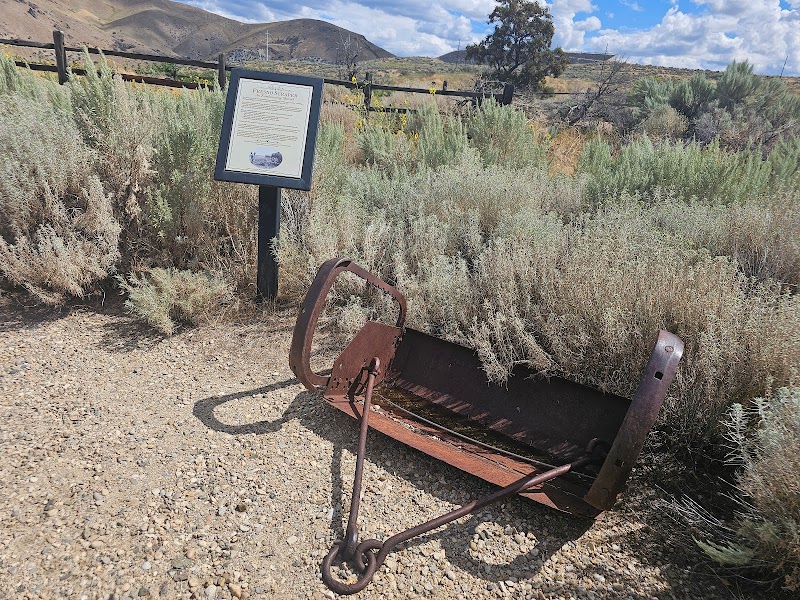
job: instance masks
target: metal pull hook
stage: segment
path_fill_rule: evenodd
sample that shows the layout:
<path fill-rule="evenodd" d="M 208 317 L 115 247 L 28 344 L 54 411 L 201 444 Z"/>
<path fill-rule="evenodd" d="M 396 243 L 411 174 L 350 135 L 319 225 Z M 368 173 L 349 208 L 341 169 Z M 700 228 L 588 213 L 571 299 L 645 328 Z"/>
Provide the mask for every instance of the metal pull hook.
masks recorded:
<path fill-rule="evenodd" d="M 369 584 L 377 567 L 374 553 L 370 552 L 366 553 L 366 563 L 363 556 L 357 555 L 357 549 L 359 545 L 357 520 L 359 511 L 363 476 L 363 465 L 366 447 L 370 409 L 374 384 L 380 368 L 380 361 L 379 357 L 374 357 L 369 366 L 358 444 L 352 497 L 348 523 L 344 538 L 341 542 L 335 543 L 321 565 L 323 581 L 333 591 L 340 594 L 352 594 L 358 592 Z M 336 579 L 332 576 L 331 569 L 333 562 L 338 558 L 345 561 L 354 560 L 362 572 L 361 576 L 355 584 L 347 584 Z"/>

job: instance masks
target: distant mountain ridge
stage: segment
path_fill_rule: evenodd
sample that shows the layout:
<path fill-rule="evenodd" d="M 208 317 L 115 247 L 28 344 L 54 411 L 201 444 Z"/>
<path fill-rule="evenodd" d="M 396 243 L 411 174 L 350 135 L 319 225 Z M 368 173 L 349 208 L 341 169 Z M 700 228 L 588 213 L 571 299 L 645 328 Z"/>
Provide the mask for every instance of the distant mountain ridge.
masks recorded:
<path fill-rule="evenodd" d="M 48 41 L 52 39 L 52 29 L 64 30 L 67 45 L 85 45 L 114 50 L 123 50 L 197 59 L 211 59 L 221 52 L 269 52 L 270 60 L 311 59 L 336 62 L 338 48 L 348 39 L 360 47 L 357 61 L 393 57 L 391 53 L 370 42 L 363 36 L 323 21 L 308 19 L 252 24 L 235 21 L 195 7 L 169 0 L 0 0 L 0 37 Z"/>

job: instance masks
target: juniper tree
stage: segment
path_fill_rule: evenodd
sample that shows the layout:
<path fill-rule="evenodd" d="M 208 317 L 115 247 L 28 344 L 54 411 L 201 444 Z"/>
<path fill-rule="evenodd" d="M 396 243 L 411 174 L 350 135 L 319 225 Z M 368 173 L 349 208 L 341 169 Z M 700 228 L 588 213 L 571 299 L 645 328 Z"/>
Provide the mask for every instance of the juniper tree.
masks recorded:
<path fill-rule="evenodd" d="M 523 87 L 541 87 L 546 76 L 558 76 L 563 72 L 568 62 L 566 54 L 561 48 L 550 49 L 554 32 L 552 17 L 547 8 L 526 0 L 499 0 L 498 4 L 489 16 L 488 24 L 495 24 L 495 30 L 479 43 L 467 46 L 466 51 L 468 59 L 489 65 L 491 77 Z"/>

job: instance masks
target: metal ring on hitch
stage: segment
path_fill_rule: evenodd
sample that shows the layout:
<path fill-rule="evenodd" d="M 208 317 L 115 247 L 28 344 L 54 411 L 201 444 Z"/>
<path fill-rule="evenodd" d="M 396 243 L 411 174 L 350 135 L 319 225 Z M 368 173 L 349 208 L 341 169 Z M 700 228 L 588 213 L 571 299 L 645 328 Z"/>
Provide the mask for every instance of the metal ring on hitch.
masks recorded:
<path fill-rule="evenodd" d="M 353 560 L 360 571 L 365 571 L 368 565 L 364 564 L 363 557 L 366 556 L 375 556 L 375 553 L 371 550 L 376 550 L 380 551 L 383 547 L 383 543 L 375 539 L 369 539 L 363 541 L 356 547 Z M 376 569 L 382 565 L 376 563 Z"/>
<path fill-rule="evenodd" d="M 331 568 L 334 562 L 337 558 L 341 547 L 341 543 L 335 543 L 322 562 L 321 566 L 322 578 L 327 587 L 336 593 L 344 595 L 350 595 L 361 591 L 370 583 L 377 568 L 376 557 L 374 552 L 368 550 L 362 555 L 357 550 L 354 560 L 359 568 L 363 565 L 364 567 L 361 574 L 356 582 L 352 584 L 348 584 L 334 578 L 331 572 Z M 367 558 L 365 565 L 363 556 Z"/>

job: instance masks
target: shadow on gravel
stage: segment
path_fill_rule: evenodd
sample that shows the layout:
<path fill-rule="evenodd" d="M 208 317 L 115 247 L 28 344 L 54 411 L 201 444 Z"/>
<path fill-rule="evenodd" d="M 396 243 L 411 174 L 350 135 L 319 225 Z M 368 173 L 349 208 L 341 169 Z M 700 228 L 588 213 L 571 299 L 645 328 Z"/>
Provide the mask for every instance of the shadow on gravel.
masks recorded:
<path fill-rule="evenodd" d="M 297 410 L 294 408 L 301 396 L 314 396 L 308 392 L 301 393 L 284 412 L 281 418 L 270 421 L 263 421 L 242 425 L 228 425 L 218 420 L 213 412 L 216 408 L 228 402 L 259 394 L 265 394 L 297 384 L 298 380 L 293 378 L 250 390 L 219 396 L 214 396 L 199 400 L 194 404 L 193 415 L 209 428 L 216 431 L 233 435 L 248 434 L 266 434 L 278 432 L 285 423 L 296 417 Z"/>
<path fill-rule="evenodd" d="M 511 577 L 533 577 L 553 553 L 583 535 L 592 525 L 594 521 L 561 514 L 525 499 L 518 497 L 486 509 L 434 532 L 418 537 L 398 546 L 397 551 L 423 544 L 430 539 L 438 539 L 450 564 L 490 582 L 506 581 Z M 304 392 L 297 395 L 279 418 L 240 425 L 229 425 L 219 420 L 214 413 L 215 409 L 226 403 L 257 394 L 265 394 L 297 384 L 297 379 L 289 379 L 251 390 L 197 400 L 193 408 L 193 415 L 210 429 L 232 435 L 277 433 L 288 421 L 299 419 L 302 425 L 332 443 L 334 447 L 331 460 L 332 486 L 331 506 L 343 508 L 332 524 L 334 537 L 343 538 L 345 521 L 349 507 L 343 507 L 343 489 L 352 487 L 352 473 L 343 473 L 342 458 L 345 450 L 356 453 L 358 430 L 356 421 L 324 403 L 316 393 Z M 457 506 L 491 492 L 497 488 L 371 429 L 366 449 L 370 460 L 382 465 L 388 471 L 441 500 Z M 526 521 L 539 539 L 537 556 L 522 552 L 506 563 L 490 564 L 472 558 L 465 551 L 473 537 L 476 525 L 482 521 L 490 521 L 504 528 Z M 380 530 L 381 523 L 361 523 L 362 532 Z M 465 495 L 463 487 L 477 490 L 476 495 Z M 386 538 L 399 532 L 387 531 Z M 418 522 L 408 522 L 407 527 L 416 526 Z M 425 519 L 440 516 L 433 512 Z M 363 502 L 370 502 L 368 492 Z M 386 500 L 391 510 L 391 496 Z"/>
<path fill-rule="evenodd" d="M 0 332 L 9 332 L 27 329 L 59 320 L 69 315 L 75 306 L 68 305 L 55 307 L 43 305 L 24 305 L 12 298 L 3 297 L 0 301 Z"/>
<path fill-rule="evenodd" d="M 169 336 L 160 333 L 151 326 L 120 313 L 116 313 L 122 318 L 113 322 L 101 324 L 102 332 L 99 343 L 105 350 L 116 352 L 130 352 L 136 350 L 146 350 L 150 349 Z"/>
<path fill-rule="evenodd" d="M 603 576 L 607 585 L 622 584 L 621 592 L 608 590 L 609 596 L 642 599 L 695 598 L 698 589 L 706 589 L 708 597 L 719 598 L 788 597 L 777 590 L 754 589 L 745 582 L 719 579 L 705 564 L 697 564 L 690 553 L 670 542 L 671 532 L 656 492 L 642 481 L 643 465 L 638 476 L 629 482 L 629 494 L 608 517 L 597 522 L 561 513 L 520 497 L 516 497 L 398 546 L 396 551 L 413 548 L 430 540 L 438 540 L 450 565 L 485 580 L 487 586 L 507 581 L 512 578 L 531 579 L 539 575 L 552 555 L 576 542 L 582 554 L 582 562 L 572 558 L 573 568 L 587 577 Z M 288 422 L 294 419 L 334 445 L 331 460 L 332 490 L 331 504 L 338 512 L 331 524 L 333 536 L 339 539 L 343 537 L 349 506 L 344 506 L 344 489 L 351 490 L 353 472 L 342 472 L 344 450 L 356 454 L 358 422 L 321 401 L 320 394 L 304 391 L 297 395 L 279 418 L 240 425 L 225 424 L 214 415 L 215 409 L 226 403 L 257 394 L 265 394 L 298 384 L 294 377 L 252 390 L 201 399 L 194 404 L 193 413 L 202 423 L 213 430 L 234 435 L 277 433 Z M 495 490 L 493 486 L 371 429 L 368 437 L 367 454 L 370 460 L 414 487 L 456 507 Z M 472 557 L 468 549 L 480 522 L 492 523 L 494 531 L 508 527 L 535 534 L 537 541 L 534 551 L 522 552 L 509 536 L 487 535 L 485 544 L 511 560 L 490 563 Z M 396 496 L 379 496 L 366 491 L 361 506 L 372 503 L 375 513 L 398 510 Z M 645 592 L 642 588 L 643 574 L 636 572 L 644 567 L 660 567 L 659 579 L 668 589 Z M 618 544 L 629 557 L 635 560 L 635 570 L 625 570 L 608 555 L 611 544 Z M 366 532 L 382 531 L 381 540 L 400 532 L 383 530 L 381 522 L 365 522 L 363 516 L 359 522 L 363 539 Z M 541 588 L 543 594 L 574 597 L 581 592 L 568 584 L 562 587 Z M 592 534 L 597 548 L 593 550 L 579 539 L 593 528 L 600 528 Z M 427 513 L 422 520 L 438 517 L 441 511 Z M 403 525 L 411 528 L 420 523 L 416 520 Z M 558 564 L 565 567 L 563 557 Z M 416 502 L 413 495 L 407 501 Z"/>
<path fill-rule="evenodd" d="M 511 578 L 533 579 L 542 572 L 552 555 L 574 543 L 578 544 L 581 559 L 570 558 L 575 570 L 589 578 L 602 575 L 606 586 L 621 584 L 620 592 L 608 590 L 608 597 L 626 597 L 638 600 L 696 598 L 698 589 L 706 590 L 705 598 L 788 598 L 786 594 L 774 589 L 755 588 L 746 581 L 720 578 L 688 548 L 677 546 L 672 539 L 675 524 L 668 525 L 659 494 L 647 482 L 653 475 L 643 463 L 628 486 L 629 494 L 607 517 L 597 522 L 563 514 L 521 497 L 514 498 L 398 546 L 397 551 L 412 548 L 432 539 L 438 540 L 450 565 L 485 580 L 487 586 L 507 581 Z M 343 506 L 344 490 L 351 490 L 353 472 L 343 472 L 342 458 L 345 450 L 355 455 L 359 427 L 356 421 L 324 403 L 318 394 L 305 391 L 297 395 L 279 418 L 240 425 L 228 425 L 214 415 L 215 409 L 226 403 L 257 394 L 265 394 L 297 384 L 297 379 L 289 379 L 251 390 L 198 400 L 192 413 L 210 429 L 231 434 L 274 434 L 293 418 L 334 445 L 331 460 L 332 488 L 331 504 L 338 513 L 330 525 L 337 540 L 343 537 L 349 506 Z M 397 477 L 455 507 L 496 490 L 493 486 L 371 429 L 366 447 L 369 459 Z M 511 559 L 504 562 L 489 562 L 473 558 L 468 549 L 480 522 L 492 523 L 494 530 L 510 527 L 533 533 L 537 537 L 536 551 L 521 552 L 508 536 L 487 535 L 485 543 Z M 397 497 L 379 496 L 366 492 L 361 506 L 373 505 L 374 513 L 397 510 Z M 629 559 L 634 559 L 634 570 L 625 570 L 608 555 L 611 544 L 618 544 Z M 661 569 L 657 578 L 666 589 L 644 591 L 642 581 L 653 577 L 639 572 L 645 567 Z M 540 590 L 547 598 L 553 595 L 575 597 L 582 591 L 568 584 L 561 587 L 544 587 Z M 399 532 L 382 530 L 381 522 L 364 522 L 363 516 L 359 522 L 362 532 L 383 531 L 385 539 Z M 595 547 L 579 539 L 591 529 Z M 432 512 L 422 519 L 438 517 L 440 512 Z M 403 524 L 409 528 L 418 524 L 417 520 Z M 563 557 L 557 565 L 564 567 Z M 413 495 L 407 501 L 416 502 Z"/>
<path fill-rule="evenodd" d="M 102 331 L 100 343 L 106 349 L 114 351 L 127 351 L 152 347 L 165 337 L 149 326 L 128 316 L 122 300 L 114 296 L 106 296 L 102 298 L 91 298 L 87 300 L 71 299 L 59 306 L 52 306 L 41 304 L 22 304 L 18 296 L 0 297 L 0 332 L 9 332 L 27 329 L 55 322 L 79 312 L 117 317 L 113 322 L 100 324 Z"/>

